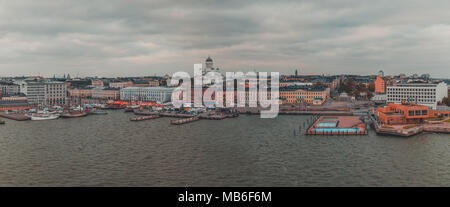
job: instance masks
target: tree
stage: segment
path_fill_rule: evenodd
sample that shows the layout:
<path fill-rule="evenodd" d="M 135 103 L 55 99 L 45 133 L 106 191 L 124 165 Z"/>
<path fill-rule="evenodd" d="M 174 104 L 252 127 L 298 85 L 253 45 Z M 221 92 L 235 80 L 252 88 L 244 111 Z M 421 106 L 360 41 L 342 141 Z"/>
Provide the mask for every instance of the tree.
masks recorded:
<path fill-rule="evenodd" d="M 444 97 L 441 102 L 443 104 L 447 106 L 450 106 L 450 93 L 448 97 Z"/>
<path fill-rule="evenodd" d="M 374 82 L 370 82 L 369 85 L 368 90 L 371 92 L 375 92 L 375 83 Z"/>

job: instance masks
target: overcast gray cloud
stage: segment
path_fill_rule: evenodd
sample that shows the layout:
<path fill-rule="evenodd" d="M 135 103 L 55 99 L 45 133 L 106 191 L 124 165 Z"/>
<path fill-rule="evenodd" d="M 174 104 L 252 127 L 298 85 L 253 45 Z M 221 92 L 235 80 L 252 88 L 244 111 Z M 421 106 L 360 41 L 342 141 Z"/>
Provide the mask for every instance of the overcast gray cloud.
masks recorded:
<path fill-rule="evenodd" d="M 301 73 L 312 74 L 335 74 L 339 73 L 374 74 L 381 69 L 388 74 L 430 73 L 434 77 L 450 77 L 450 4 L 449 0 L 421 1 L 416 0 L 394 1 L 383 0 L 377 1 L 345 0 L 309 1 L 176 1 L 160 0 L 50 1 L 0 0 L 0 75 L 61 75 L 65 73 L 83 76 L 115 76 L 169 74 L 180 70 L 191 71 L 194 63 L 201 62 L 210 54 L 223 71 L 254 70 L 290 73 L 299 68 Z"/>

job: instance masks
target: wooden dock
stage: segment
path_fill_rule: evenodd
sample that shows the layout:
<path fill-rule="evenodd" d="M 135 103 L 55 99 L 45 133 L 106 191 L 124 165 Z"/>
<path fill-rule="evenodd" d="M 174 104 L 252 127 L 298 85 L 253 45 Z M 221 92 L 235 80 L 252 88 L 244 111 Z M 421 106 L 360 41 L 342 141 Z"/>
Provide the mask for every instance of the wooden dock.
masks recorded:
<path fill-rule="evenodd" d="M 150 116 L 143 116 L 130 118 L 130 121 L 141 121 L 153 119 L 160 118 L 160 116 L 158 115 L 152 115 Z"/>
<path fill-rule="evenodd" d="M 0 117 L 1 117 L 13 120 L 19 121 L 23 121 L 30 120 L 31 118 L 22 113 L 15 113 L 7 114 L 3 112 L 0 112 Z"/>

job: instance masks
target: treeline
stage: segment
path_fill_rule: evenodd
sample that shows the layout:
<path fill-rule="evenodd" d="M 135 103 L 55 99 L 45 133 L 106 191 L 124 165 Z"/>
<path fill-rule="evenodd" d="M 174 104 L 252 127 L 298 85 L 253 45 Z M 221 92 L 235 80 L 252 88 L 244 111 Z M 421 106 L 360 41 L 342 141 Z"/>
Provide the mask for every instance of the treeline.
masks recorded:
<path fill-rule="evenodd" d="M 448 106 L 450 106 L 450 93 L 448 93 L 448 96 L 443 98 L 441 102 L 441 104 Z"/>
<path fill-rule="evenodd" d="M 350 96 L 355 96 L 355 98 L 364 98 L 369 99 L 373 97 L 374 96 L 375 86 L 373 82 L 369 83 L 367 87 L 366 84 L 356 82 L 353 78 L 348 78 L 340 85 L 339 90 L 338 88 L 339 93 L 345 92 Z"/>

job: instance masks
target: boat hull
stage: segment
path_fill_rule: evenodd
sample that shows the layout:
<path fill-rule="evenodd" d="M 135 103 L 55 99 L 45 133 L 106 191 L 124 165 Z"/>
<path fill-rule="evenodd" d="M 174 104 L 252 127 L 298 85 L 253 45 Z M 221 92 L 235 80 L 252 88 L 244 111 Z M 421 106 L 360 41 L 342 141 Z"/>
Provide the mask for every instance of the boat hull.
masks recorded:
<path fill-rule="evenodd" d="M 33 121 L 37 121 L 50 120 L 58 119 L 60 117 L 57 115 L 51 115 L 49 116 L 42 117 L 38 116 L 31 116 L 31 120 Z"/>
<path fill-rule="evenodd" d="M 83 117 L 89 115 L 85 112 L 81 113 L 77 113 L 69 114 L 63 114 L 59 117 L 64 118 L 74 118 Z"/>

